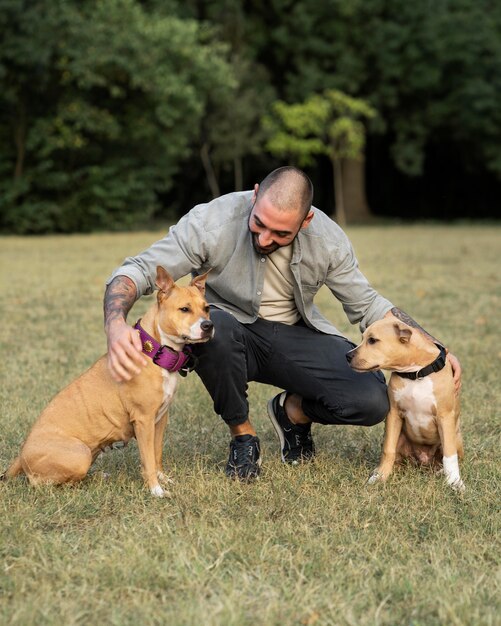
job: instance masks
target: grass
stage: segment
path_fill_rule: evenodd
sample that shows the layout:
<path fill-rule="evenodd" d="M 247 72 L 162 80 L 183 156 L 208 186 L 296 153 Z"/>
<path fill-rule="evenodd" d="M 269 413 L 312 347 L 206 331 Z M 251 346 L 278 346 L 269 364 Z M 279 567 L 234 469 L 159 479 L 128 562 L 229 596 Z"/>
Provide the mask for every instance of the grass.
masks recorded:
<path fill-rule="evenodd" d="M 154 500 L 141 483 L 136 443 L 101 456 L 95 473 L 78 486 L 30 488 L 23 479 L 0 483 L 0 623 L 22 625 L 145 624 L 249 626 L 254 625 L 501 625 L 500 510 L 500 348 L 498 325 L 500 305 L 499 258 L 501 231 L 498 226 L 418 226 L 356 227 L 349 231 L 363 269 L 375 287 L 447 344 L 463 363 L 463 427 L 466 455 L 461 471 L 468 490 L 461 497 L 430 472 L 409 467 L 396 472 L 385 486 L 366 487 L 365 480 L 378 459 L 383 430 L 382 425 L 369 429 L 346 427 L 313 427 L 319 455 L 315 463 L 300 469 L 281 466 L 273 430 L 265 415 L 265 404 L 273 389 L 260 385 L 250 385 L 251 415 L 265 449 L 262 480 L 250 486 L 229 482 L 223 472 L 229 442 L 226 427 L 212 411 L 210 399 L 194 373 L 181 383 L 172 411 L 164 450 L 174 483 L 171 499 Z M 4 468 L 15 455 L 31 423 L 52 396 L 105 351 L 101 307 L 104 280 L 123 258 L 148 246 L 160 233 L 0 239 L 2 324 L 0 468 Z M 324 290 L 317 299 L 325 314 L 357 341 L 359 330 L 348 326 L 341 309 Z M 148 304 L 147 297 L 137 304 L 130 319 L 138 317 Z"/>

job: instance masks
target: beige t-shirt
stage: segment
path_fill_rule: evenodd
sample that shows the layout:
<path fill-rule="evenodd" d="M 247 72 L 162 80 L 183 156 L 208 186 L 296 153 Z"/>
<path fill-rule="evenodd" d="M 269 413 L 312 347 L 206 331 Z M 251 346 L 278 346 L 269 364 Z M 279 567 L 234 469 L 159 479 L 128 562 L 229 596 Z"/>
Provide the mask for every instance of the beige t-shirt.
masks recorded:
<path fill-rule="evenodd" d="M 291 325 L 295 324 L 301 317 L 297 309 L 294 298 L 294 289 L 293 276 L 290 267 L 293 245 L 278 248 L 275 252 L 267 256 L 263 289 L 259 313 L 259 317 L 271 321 L 279 322 Z"/>

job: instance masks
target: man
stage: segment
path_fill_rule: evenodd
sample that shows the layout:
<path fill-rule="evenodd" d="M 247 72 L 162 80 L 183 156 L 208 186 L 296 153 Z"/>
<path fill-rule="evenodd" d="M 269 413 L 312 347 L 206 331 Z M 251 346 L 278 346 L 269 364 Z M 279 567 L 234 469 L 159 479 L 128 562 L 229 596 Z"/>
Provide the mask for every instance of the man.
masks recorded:
<path fill-rule="evenodd" d="M 108 341 L 110 371 L 117 381 L 130 380 L 145 363 L 138 334 L 126 323 L 127 314 L 137 298 L 153 291 L 157 265 L 162 265 L 177 279 L 191 272 L 201 273 L 211 270 L 205 287 L 216 335 L 210 343 L 195 347 L 198 363 L 196 370 L 213 400 L 215 412 L 228 424 L 232 437 L 226 473 L 229 477 L 245 480 L 259 476 L 261 460 L 259 440 L 249 418 L 247 382 L 256 381 L 273 385 L 286 390 L 268 402 L 268 413 L 280 441 L 282 461 L 295 464 L 311 460 L 315 452 L 311 431 L 311 423 L 373 425 L 382 421 L 389 410 L 386 388 L 382 372 L 356 373 L 348 366 L 345 354 L 354 346 L 336 328 L 323 317 L 312 302 L 315 295 L 324 283 L 341 303 L 350 322 L 359 323 L 361 331 L 380 318 L 393 315 L 420 329 L 414 321 L 371 288 L 360 270 L 351 245 L 345 233 L 324 213 L 312 206 L 313 187 L 307 175 L 294 167 L 284 167 L 271 172 L 253 191 L 232 193 L 195 207 L 169 230 L 169 234 L 136 257 L 128 258 L 109 280 L 104 299 L 105 325 Z M 449 355 L 459 390 L 461 370 L 458 360 Z"/>

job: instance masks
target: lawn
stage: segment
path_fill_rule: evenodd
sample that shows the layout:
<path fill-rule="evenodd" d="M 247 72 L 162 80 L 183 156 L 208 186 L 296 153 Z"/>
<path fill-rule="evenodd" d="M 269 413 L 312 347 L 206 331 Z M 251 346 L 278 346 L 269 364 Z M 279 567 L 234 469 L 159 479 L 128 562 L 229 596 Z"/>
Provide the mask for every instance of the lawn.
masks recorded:
<path fill-rule="evenodd" d="M 227 480 L 223 472 L 228 452 L 228 431 L 212 410 L 210 399 L 194 373 L 182 381 L 172 409 L 164 451 L 174 483 L 170 499 L 153 499 L 141 482 L 136 443 L 101 456 L 93 474 L 78 486 L 30 488 L 23 478 L 0 483 L 0 623 L 22 625 L 132 624 L 151 625 L 397 625 L 501 625 L 500 456 L 501 432 L 501 344 L 499 340 L 501 229 L 497 226 L 393 225 L 349 229 L 362 269 L 377 289 L 449 346 L 463 364 L 462 418 L 466 453 L 461 470 L 468 490 L 460 496 L 430 471 L 408 467 L 398 470 L 386 485 L 366 486 L 365 481 L 378 459 L 384 426 L 369 428 L 313 426 L 318 455 L 314 464 L 296 469 L 282 466 L 274 431 L 266 416 L 266 401 L 275 390 L 255 383 L 250 388 L 251 415 L 264 449 L 263 475 L 257 483 L 244 485 Z M 2 332 L 0 468 L 5 468 L 16 453 L 31 423 L 50 398 L 105 351 L 101 305 L 104 281 L 125 256 L 141 251 L 162 234 L 158 232 L 126 234 L 0 239 Z M 316 298 L 324 313 L 357 342 L 360 330 L 347 324 L 340 307 L 325 290 Z M 145 298 L 136 304 L 130 320 L 138 318 L 150 300 Z"/>

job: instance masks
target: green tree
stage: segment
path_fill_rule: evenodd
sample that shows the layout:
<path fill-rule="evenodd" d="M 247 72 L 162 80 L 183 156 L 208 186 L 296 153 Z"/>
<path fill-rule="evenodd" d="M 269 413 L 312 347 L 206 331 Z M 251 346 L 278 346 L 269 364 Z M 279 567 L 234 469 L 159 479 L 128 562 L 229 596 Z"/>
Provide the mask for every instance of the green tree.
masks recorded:
<path fill-rule="evenodd" d="M 209 24 L 217 33 L 219 38 L 227 43 L 230 50 L 228 59 L 237 83 L 235 90 L 224 98 L 209 97 L 206 114 L 201 121 L 200 131 L 195 142 L 195 148 L 200 157 L 209 187 L 214 198 L 220 194 L 222 185 L 232 176 L 232 189 L 242 190 L 244 182 L 244 161 L 250 159 L 260 161 L 262 155 L 265 139 L 261 123 L 261 119 L 276 98 L 275 91 L 271 84 L 269 75 L 264 66 L 256 61 L 253 49 L 248 45 L 247 28 L 249 9 L 242 0 L 212 0 L 201 2 L 197 0 L 186 0 L 178 4 L 177 13 L 197 20 L 202 24 Z M 154 0 L 159 6 L 163 4 L 163 0 Z"/>
<path fill-rule="evenodd" d="M 202 28 L 194 21 L 148 12 L 135 0 L 53 0 L 34 3 L 15 0 L 0 0 L 0 27 L 4 35 L 4 44 L 0 52 L 0 204 L 0 228 L 16 232 L 33 232 L 87 230 L 93 228 L 122 228 L 145 220 L 158 205 L 158 194 L 170 189 L 175 174 L 188 156 L 209 98 L 226 98 L 236 85 L 227 58 L 227 47 L 214 41 L 214 33 L 206 27 Z"/>
<path fill-rule="evenodd" d="M 434 143 L 448 141 L 460 150 L 466 164 L 482 160 L 491 171 L 501 175 L 501 4 L 487 0 L 445 0 L 414 2 L 403 0 L 360 0 L 323 2 L 276 0 L 270 5 L 257 5 L 249 18 L 249 44 L 258 50 L 257 58 L 265 60 L 281 98 L 289 102 L 298 102 L 326 88 L 339 89 L 351 95 L 365 99 L 378 110 L 378 118 L 369 127 L 370 132 L 385 133 L 391 140 L 391 151 L 396 166 L 408 175 L 417 176 L 422 174 L 426 148 Z M 268 35 L 265 39 L 258 33 L 265 27 Z"/>
<path fill-rule="evenodd" d="M 362 159 L 365 143 L 365 121 L 375 117 L 376 113 L 368 104 L 361 100 L 353 98 L 337 90 L 327 90 L 322 94 L 315 94 L 302 103 L 288 104 L 282 101 L 275 103 L 273 110 L 274 116 L 266 117 L 264 123 L 270 135 L 267 147 L 274 155 L 296 157 L 299 166 L 311 165 L 315 156 L 326 155 L 330 160 L 333 170 L 336 216 L 338 223 L 343 226 L 348 222 L 355 221 L 350 211 L 350 205 L 345 203 L 345 192 L 343 188 L 343 163 L 348 159 L 353 160 Z"/>

